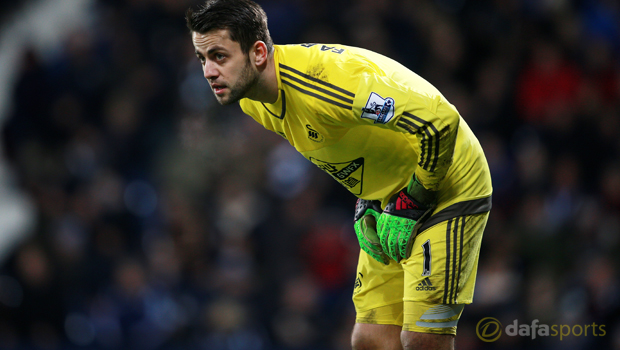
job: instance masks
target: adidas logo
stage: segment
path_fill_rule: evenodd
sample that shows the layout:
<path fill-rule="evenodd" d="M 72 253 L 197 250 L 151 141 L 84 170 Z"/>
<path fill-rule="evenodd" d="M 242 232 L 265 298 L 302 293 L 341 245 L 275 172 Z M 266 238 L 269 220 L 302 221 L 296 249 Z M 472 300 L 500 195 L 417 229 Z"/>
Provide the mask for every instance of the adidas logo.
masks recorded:
<path fill-rule="evenodd" d="M 421 282 L 420 282 L 416 288 L 417 291 L 432 291 L 436 290 L 436 287 L 433 287 L 433 286 L 429 278 L 427 277 Z"/>
<path fill-rule="evenodd" d="M 399 197 L 396 202 L 396 210 L 419 209 L 417 208 L 419 208 L 410 198 L 409 199 L 405 193 L 401 191 L 399 194 Z"/>

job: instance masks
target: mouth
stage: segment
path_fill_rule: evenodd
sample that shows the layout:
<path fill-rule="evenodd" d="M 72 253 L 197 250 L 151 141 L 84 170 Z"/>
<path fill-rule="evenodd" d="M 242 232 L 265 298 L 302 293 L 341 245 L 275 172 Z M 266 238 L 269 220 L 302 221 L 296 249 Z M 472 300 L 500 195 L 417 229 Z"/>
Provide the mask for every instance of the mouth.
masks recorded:
<path fill-rule="evenodd" d="M 213 90 L 216 95 L 221 95 L 224 91 L 226 88 L 226 86 L 218 84 L 212 84 L 211 86 Z"/>

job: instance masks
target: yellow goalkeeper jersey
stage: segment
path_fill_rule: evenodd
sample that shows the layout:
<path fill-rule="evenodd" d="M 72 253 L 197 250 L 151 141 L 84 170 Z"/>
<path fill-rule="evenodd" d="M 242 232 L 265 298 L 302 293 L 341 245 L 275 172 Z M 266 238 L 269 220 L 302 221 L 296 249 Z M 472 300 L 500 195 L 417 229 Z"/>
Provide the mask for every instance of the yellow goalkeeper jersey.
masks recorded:
<path fill-rule="evenodd" d="M 302 44 L 298 45 L 275 45 L 274 56 L 279 92 L 278 100 L 271 105 L 245 98 L 240 101 L 241 109 L 266 128 L 283 136 L 307 159 L 332 176 L 356 196 L 365 199 L 382 201 L 384 207 L 392 195 L 407 186 L 414 172 L 426 189 L 439 190 L 437 213 L 449 207 L 450 217 L 490 210 L 491 180 L 487 163 L 479 142 L 458 112 L 434 86 L 396 61 L 367 50 L 341 45 Z"/>

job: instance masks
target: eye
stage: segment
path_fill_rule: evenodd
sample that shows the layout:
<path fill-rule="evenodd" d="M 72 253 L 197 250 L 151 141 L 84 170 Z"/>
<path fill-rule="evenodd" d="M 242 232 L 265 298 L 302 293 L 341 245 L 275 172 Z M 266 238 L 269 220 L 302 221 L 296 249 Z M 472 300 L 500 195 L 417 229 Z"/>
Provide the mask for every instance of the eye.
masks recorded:
<path fill-rule="evenodd" d="M 214 57 L 216 58 L 216 60 L 220 61 L 224 59 L 225 57 L 224 55 L 220 53 L 216 53 Z"/>

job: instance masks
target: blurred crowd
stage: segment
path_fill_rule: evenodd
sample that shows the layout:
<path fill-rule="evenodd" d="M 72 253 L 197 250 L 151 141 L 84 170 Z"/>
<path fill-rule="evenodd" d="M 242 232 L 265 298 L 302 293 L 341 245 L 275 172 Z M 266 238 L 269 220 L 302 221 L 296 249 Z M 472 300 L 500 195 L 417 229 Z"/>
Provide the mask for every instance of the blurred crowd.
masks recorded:
<path fill-rule="evenodd" d="M 199 0 L 98 0 L 92 10 L 95 20 L 89 28 L 72 33 L 54 57 L 41 57 L 31 48 L 24 51 L 9 118 L 2 127 L 3 151 L 18 175 L 19 185 L 37 205 L 36 229 L 0 266 L 0 349 L 77 349 L 348 350 L 354 314 L 351 298 L 359 249 L 352 225 L 355 197 L 300 155 L 281 137 L 267 131 L 243 114 L 238 106 L 222 107 L 215 100 L 201 72 L 184 21 L 184 11 Z M 620 273 L 620 3 L 614 0 L 421 0 L 261 0 L 275 43 L 340 43 L 368 48 L 397 59 L 438 87 L 459 110 L 481 141 L 491 168 L 494 188 L 493 208 L 483 241 L 474 304 L 466 308 L 458 327 L 458 349 L 620 349 Z M 606 325 L 606 336 L 571 336 L 569 340 L 502 336 L 496 343 L 483 343 L 476 335 L 476 325 L 483 317 L 495 317 L 505 326 L 518 319 L 520 323 Z"/>

